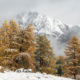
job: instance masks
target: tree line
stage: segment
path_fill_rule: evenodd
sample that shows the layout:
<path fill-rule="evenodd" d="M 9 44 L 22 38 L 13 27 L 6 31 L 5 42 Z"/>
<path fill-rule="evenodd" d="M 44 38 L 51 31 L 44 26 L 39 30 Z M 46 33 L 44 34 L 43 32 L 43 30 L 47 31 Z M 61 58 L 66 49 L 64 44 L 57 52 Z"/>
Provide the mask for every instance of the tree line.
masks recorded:
<path fill-rule="evenodd" d="M 34 28 L 32 24 L 28 25 L 29 26 L 24 29 L 21 29 L 17 23 L 13 20 L 8 21 L 10 22 L 4 21 L 3 25 L 0 29 L 0 66 L 4 66 L 2 67 L 7 68 L 14 71 L 17 69 L 21 68 L 25 68 L 26 69 L 31 68 L 33 72 L 37 71 L 44 72 L 51 74 L 55 74 L 56 76 L 56 74 L 60 76 L 71 76 L 69 77 L 73 76 L 75 79 L 76 77 L 80 72 L 80 44 L 78 39 L 76 35 L 73 36 L 73 37 L 67 44 L 65 51 L 66 56 L 62 56 L 56 57 L 54 53 L 53 49 L 50 44 L 50 42 L 45 35 L 37 34 L 34 33 Z"/>

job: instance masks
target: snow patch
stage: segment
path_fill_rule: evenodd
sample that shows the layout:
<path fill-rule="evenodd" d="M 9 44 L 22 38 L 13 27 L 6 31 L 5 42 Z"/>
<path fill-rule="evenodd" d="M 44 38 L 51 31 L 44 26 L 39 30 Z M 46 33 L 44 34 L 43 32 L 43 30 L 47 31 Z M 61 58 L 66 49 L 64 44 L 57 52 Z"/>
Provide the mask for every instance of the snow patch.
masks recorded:
<path fill-rule="evenodd" d="M 38 72 L 39 73 L 26 73 L 22 72 L 20 73 L 9 71 L 11 72 L 0 73 L 0 80 L 72 80 L 72 79 L 60 77 L 55 76 L 46 74 L 44 73 L 42 74 Z"/>

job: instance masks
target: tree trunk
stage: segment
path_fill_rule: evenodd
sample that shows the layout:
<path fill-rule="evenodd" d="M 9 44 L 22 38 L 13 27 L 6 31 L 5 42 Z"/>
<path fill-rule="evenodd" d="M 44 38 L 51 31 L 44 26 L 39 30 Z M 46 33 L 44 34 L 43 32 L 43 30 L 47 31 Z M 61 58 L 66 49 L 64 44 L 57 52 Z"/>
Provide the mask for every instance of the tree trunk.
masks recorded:
<path fill-rule="evenodd" d="M 76 79 L 76 74 L 74 74 L 74 79 Z"/>
<path fill-rule="evenodd" d="M 63 76 L 60 74 L 58 74 L 58 76 Z"/>

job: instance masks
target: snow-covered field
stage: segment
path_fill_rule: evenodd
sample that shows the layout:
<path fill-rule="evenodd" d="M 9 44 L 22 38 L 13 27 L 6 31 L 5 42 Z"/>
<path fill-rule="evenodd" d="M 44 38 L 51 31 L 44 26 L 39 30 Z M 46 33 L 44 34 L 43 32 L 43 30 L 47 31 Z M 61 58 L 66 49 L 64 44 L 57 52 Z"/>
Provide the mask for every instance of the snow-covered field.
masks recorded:
<path fill-rule="evenodd" d="M 11 72 L 0 73 L 0 80 L 72 80 L 72 79 L 60 77 L 55 76 L 46 74 L 44 73 L 40 74 L 42 73 L 31 73 L 27 72 L 29 73 L 21 72 L 22 73 L 15 72 L 9 71 Z"/>

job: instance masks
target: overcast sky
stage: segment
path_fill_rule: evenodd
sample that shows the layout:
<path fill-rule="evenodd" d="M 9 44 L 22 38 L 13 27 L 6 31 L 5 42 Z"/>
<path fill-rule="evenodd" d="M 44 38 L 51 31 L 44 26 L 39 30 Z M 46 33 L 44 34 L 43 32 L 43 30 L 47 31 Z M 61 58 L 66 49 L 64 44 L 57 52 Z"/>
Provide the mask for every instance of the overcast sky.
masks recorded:
<path fill-rule="evenodd" d="M 2 21 L 2 20 L 10 18 L 18 14 L 18 13 L 27 12 L 33 10 L 40 12 L 41 14 L 45 14 L 49 16 L 54 19 L 54 18 L 58 18 L 59 19 L 64 23 L 72 25 L 80 25 L 80 0 L 0 0 L 0 21 Z"/>

